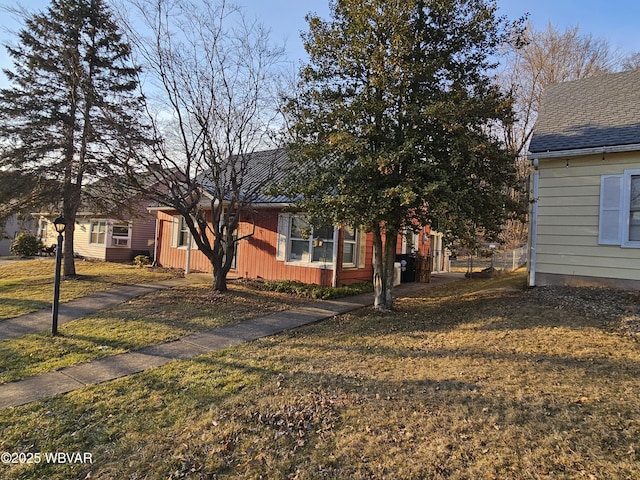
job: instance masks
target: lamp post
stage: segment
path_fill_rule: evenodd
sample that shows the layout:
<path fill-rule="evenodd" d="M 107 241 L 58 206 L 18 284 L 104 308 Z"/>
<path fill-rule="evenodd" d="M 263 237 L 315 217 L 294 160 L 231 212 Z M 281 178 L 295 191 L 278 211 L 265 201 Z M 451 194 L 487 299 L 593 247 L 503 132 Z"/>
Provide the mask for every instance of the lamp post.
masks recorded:
<path fill-rule="evenodd" d="M 54 293 L 52 311 L 52 336 L 57 336 L 58 311 L 60 287 L 61 267 L 62 249 L 63 233 L 66 227 L 66 220 L 61 216 L 60 216 L 53 221 L 55 229 L 58 234 L 57 241 L 54 284 Z"/>

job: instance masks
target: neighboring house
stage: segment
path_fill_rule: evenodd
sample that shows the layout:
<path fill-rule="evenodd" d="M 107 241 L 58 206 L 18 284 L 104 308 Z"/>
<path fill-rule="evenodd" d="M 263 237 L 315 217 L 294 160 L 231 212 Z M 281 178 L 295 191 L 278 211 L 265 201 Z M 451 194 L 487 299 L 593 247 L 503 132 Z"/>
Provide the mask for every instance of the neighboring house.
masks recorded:
<path fill-rule="evenodd" d="M 147 255 L 152 257 L 155 249 L 156 220 L 154 215 L 148 211 L 149 202 L 140 200 L 132 202 L 128 209 L 114 208 L 105 213 L 98 213 L 90 211 L 82 211 L 77 213 L 74 235 L 74 255 L 83 258 L 117 262 L 131 262 L 136 255 Z M 41 214 L 35 214 L 38 218 L 38 233 L 45 247 L 56 244 L 57 234 L 53 225 L 53 221 L 57 215 Z"/>
<path fill-rule="evenodd" d="M 290 208 L 293 204 L 289 198 L 260 195 L 252 201 L 251 214 L 244 215 L 241 219 L 237 233 L 239 237 L 251 235 L 238 243 L 232 273 L 238 277 L 271 280 L 291 280 L 326 286 L 344 285 L 371 281 L 373 276 L 372 256 L 373 250 L 373 235 L 355 229 L 347 225 L 314 227 L 309 224 L 303 213 L 293 213 Z M 209 261 L 196 247 L 182 217 L 168 208 L 156 207 L 158 227 L 157 259 L 159 266 L 211 273 L 212 267 Z M 251 178 L 265 179 L 266 171 L 273 167 L 273 158 L 281 164 L 286 160 L 284 149 L 253 153 L 251 175 L 246 181 L 251 182 Z M 429 252 L 429 228 L 413 237 L 413 251 Z M 399 253 L 410 253 L 412 247 L 405 242 L 399 246 Z"/>
<path fill-rule="evenodd" d="M 7 219 L 3 226 L 0 224 L 0 256 L 6 256 L 11 255 L 10 248 L 16 236 L 22 232 L 35 233 L 34 223 L 35 224 L 33 217 L 27 216 L 25 217 L 14 214 Z"/>
<path fill-rule="evenodd" d="M 554 85 L 546 88 L 529 149 L 535 171 L 532 178 L 532 204 L 530 226 L 530 240 L 529 285 L 567 284 L 574 285 L 585 284 L 608 285 L 623 288 L 640 288 L 640 69 Z"/>

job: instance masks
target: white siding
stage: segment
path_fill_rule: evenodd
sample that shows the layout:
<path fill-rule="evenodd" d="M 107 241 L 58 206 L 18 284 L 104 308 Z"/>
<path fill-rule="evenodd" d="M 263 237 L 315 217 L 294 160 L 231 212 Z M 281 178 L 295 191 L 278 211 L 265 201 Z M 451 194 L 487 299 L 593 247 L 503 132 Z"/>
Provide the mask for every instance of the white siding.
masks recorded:
<path fill-rule="evenodd" d="M 625 248 L 615 245 L 598 245 L 598 230 L 600 206 L 601 175 L 621 174 L 625 169 L 640 168 L 640 152 L 621 154 L 595 155 L 578 159 L 555 159 L 551 160 L 539 159 L 539 191 L 536 271 L 540 273 L 574 276 L 613 278 L 628 280 L 640 280 L 640 249 Z"/>
<path fill-rule="evenodd" d="M 74 235 L 74 253 L 86 258 L 104 260 L 106 253 L 106 245 L 102 244 L 90 244 L 90 232 L 91 220 L 82 218 L 76 220 Z M 99 219 L 102 221 L 106 221 L 106 219 Z M 107 235 L 105 233 L 105 240 Z"/>

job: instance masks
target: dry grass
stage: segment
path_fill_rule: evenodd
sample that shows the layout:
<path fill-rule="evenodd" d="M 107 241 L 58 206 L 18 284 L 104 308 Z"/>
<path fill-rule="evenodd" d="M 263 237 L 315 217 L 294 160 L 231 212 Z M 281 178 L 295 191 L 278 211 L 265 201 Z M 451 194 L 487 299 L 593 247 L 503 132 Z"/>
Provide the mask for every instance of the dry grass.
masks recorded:
<path fill-rule="evenodd" d="M 0 320 L 42 309 L 50 308 L 53 294 L 54 260 L 50 258 L 41 258 L 0 265 Z M 137 268 L 131 265 L 103 262 L 92 262 L 77 260 L 76 267 L 78 278 L 71 280 L 63 280 L 60 295 L 60 301 L 65 302 L 76 298 L 123 285 L 149 282 L 169 279 L 178 276 L 179 272 L 160 269 Z"/>
<path fill-rule="evenodd" d="M 298 305 L 308 300 L 269 292 L 256 291 L 241 284 L 232 283 L 228 294 L 220 294 L 213 291 L 209 285 L 190 285 L 157 292 L 139 297 L 111 309 L 99 312 L 93 315 L 66 323 L 59 327 L 59 336 L 53 337 L 47 332 L 22 336 L 16 339 L 0 340 L 0 383 L 6 382 L 137 349 L 177 339 L 182 336 L 232 323 Z"/>
<path fill-rule="evenodd" d="M 1 465 L 3 478 L 38 478 L 209 479 L 214 478 L 371 479 L 636 479 L 640 466 L 640 348 L 636 336 L 621 334 L 618 327 L 624 315 L 590 313 L 587 317 L 581 309 L 565 308 L 543 296 L 523 290 L 521 274 L 490 280 L 470 280 L 428 291 L 424 295 L 398 300 L 396 312 L 381 315 L 369 309 L 188 361 L 173 362 L 161 368 L 0 413 L 0 452 L 86 451 L 93 453 L 93 465 Z"/>

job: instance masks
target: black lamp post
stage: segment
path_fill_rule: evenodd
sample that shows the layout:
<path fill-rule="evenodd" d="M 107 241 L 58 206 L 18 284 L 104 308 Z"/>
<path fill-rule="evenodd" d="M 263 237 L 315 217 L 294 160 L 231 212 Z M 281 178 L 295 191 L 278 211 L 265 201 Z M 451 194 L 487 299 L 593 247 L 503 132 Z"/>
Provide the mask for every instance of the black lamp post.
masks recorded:
<path fill-rule="evenodd" d="M 52 336 L 57 336 L 58 311 L 60 287 L 61 267 L 62 249 L 63 233 L 66 227 L 66 220 L 61 216 L 60 216 L 54 220 L 54 227 L 58 234 L 57 241 L 54 284 L 54 293 L 52 311 Z"/>

